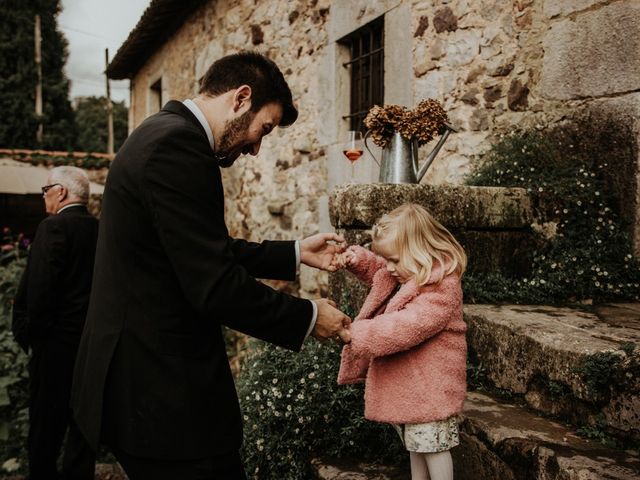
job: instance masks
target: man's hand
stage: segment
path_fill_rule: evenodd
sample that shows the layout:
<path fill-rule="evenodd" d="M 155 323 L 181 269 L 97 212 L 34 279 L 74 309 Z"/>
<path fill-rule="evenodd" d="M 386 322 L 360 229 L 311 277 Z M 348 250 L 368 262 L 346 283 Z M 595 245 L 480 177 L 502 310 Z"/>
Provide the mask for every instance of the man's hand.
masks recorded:
<path fill-rule="evenodd" d="M 325 299 L 313 300 L 317 304 L 318 312 L 316 322 L 311 334 L 315 338 L 320 341 L 331 339 L 339 340 L 343 343 L 350 343 L 351 339 L 349 329 L 351 322 L 350 318 L 335 307 L 336 305 L 333 301 Z"/>
<path fill-rule="evenodd" d="M 299 243 L 300 249 L 301 263 L 316 268 L 332 272 L 337 270 L 338 268 L 334 261 L 334 255 L 338 253 L 342 253 L 346 247 L 343 236 L 333 233 L 319 233 L 303 239 Z"/>

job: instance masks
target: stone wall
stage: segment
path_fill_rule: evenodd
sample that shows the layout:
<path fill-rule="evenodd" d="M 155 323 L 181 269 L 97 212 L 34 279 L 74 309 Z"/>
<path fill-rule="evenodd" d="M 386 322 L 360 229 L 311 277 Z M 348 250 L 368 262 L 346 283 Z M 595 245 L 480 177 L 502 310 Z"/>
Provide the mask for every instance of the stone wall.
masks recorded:
<path fill-rule="evenodd" d="M 590 112 L 618 119 L 629 127 L 628 148 L 632 153 L 631 179 L 625 198 L 631 201 L 630 214 L 640 252 L 638 153 L 640 135 L 640 2 L 633 0 L 393 0 L 314 0 L 310 1 L 242 0 L 209 2 L 191 16 L 184 26 L 154 53 L 132 81 L 131 126 L 137 125 L 151 112 L 149 87 L 162 76 L 163 100 L 191 98 L 197 90 L 197 81 L 212 61 L 225 54 L 248 48 L 268 54 L 282 69 L 291 86 L 301 114 L 292 128 L 276 131 L 264 140 L 259 157 L 242 159 L 224 173 L 227 203 L 227 221 L 233 235 L 255 240 L 265 238 L 298 238 L 320 230 L 332 229 L 328 220 L 327 195 L 333 188 L 349 179 L 349 166 L 341 154 L 341 140 L 349 126 L 342 117 L 348 112 L 349 89 L 347 69 L 342 66 L 348 52 L 337 40 L 380 15 L 385 15 L 385 102 L 413 106 L 426 97 L 442 101 L 459 133 L 452 135 L 423 181 L 431 184 L 460 183 L 477 155 L 485 151 L 496 137 L 517 128 L 539 128 Z M 301 294 L 315 296 L 325 287 L 326 276 L 302 269 Z M 378 177 L 375 163 L 367 155 L 355 165 L 358 182 L 372 182 Z M 422 159 L 428 154 L 429 146 L 420 149 Z"/>

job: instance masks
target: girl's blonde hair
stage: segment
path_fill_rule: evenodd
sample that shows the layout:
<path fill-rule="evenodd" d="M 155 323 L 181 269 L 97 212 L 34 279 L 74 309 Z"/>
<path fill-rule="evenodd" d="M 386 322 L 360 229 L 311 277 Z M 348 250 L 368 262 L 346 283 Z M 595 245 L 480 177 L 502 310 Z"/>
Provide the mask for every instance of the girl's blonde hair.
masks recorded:
<path fill-rule="evenodd" d="M 444 276 L 454 272 L 462 275 L 466 268 L 467 258 L 463 248 L 448 230 L 434 218 L 426 209 L 419 205 L 411 203 L 406 203 L 383 216 L 373 228 L 373 242 L 379 241 L 384 238 L 389 240 L 398 253 L 400 267 L 414 275 L 416 283 L 420 286 L 426 284 L 430 277 L 435 260 L 443 266 L 442 272 L 437 282 L 441 281 Z"/>

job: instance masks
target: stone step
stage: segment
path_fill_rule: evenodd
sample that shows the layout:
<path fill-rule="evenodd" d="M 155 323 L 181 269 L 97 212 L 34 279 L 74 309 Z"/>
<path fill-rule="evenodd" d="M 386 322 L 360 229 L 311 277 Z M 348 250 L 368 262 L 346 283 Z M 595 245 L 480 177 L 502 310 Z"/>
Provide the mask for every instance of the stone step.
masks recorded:
<path fill-rule="evenodd" d="M 451 450 L 456 480 L 640 480 L 640 457 L 637 452 L 616 450 L 603 447 L 599 442 L 581 438 L 565 425 L 536 415 L 520 407 L 503 402 L 483 393 L 474 391 L 468 392 L 463 413 L 460 417 L 460 445 Z M 323 480 L 411 480 L 407 459 L 406 465 L 399 467 L 363 463 L 359 461 L 316 459 L 313 463 L 317 478 Z"/>
<path fill-rule="evenodd" d="M 520 407 L 498 401 L 490 396 L 477 392 L 468 392 L 460 427 L 461 444 L 452 450 L 456 480 L 633 480 L 640 480 L 640 459 L 638 452 L 609 449 L 602 446 L 599 442 L 580 438 L 565 425 L 536 415 Z"/>
<path fill-rule="evenodd" d="M 572 308 L 561 308 L 546 306 L 498 305 L 465 305 L 465 319 L 469 327 L 468 336 L 470 362 L 478 375 L 486 377 L 493 386 L 522 396 L 529 406 L 536 410 L 565 419 L 578 426 L 587 425 L 601 429 L 609 434 L 638 441 L 640 437 L 640 304 L 611 304 L 593 308 L 589 311 Z"/>

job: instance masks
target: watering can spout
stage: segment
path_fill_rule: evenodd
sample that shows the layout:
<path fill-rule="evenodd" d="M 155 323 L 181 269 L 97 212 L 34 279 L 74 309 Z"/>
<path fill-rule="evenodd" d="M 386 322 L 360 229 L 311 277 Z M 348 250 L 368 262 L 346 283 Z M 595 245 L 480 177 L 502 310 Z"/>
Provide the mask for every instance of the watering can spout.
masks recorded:
<path fill-rule="evenodd" d="M 364 143 L 366 148 L 372 157 L 380 167 L 379 183 L 392 183 L 396 184 L 405 183 L 419 183 L 422 179 L 429 167 L 444 144 L 451 132 L 458 131 L 448 124 L 444 124 L 445 130 L 437 144 L 428 156 L 423 165 L 418 169 L 418 146 L 416 138 L 411 140 L 401 136 L 399 132 L 394 133 L 389 144 L 382 149 L 382 156 L 381 161 L 378 161 L 366 142 L 371 131 L 366 132 L 364 138 Z"/>

